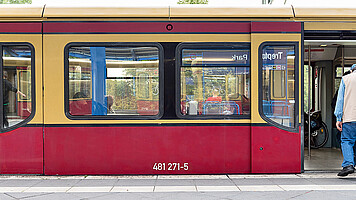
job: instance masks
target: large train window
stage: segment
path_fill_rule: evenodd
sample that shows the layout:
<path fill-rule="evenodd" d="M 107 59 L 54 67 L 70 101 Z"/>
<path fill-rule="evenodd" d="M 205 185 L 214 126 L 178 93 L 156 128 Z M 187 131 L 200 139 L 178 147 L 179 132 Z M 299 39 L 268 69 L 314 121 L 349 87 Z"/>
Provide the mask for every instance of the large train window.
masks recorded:
<path fill-rule="evenodd" d="M 150 44 L 146 43 L 141 45 L 136 43 L 126 44 L 109 44 L 105 43 L 93 44 L 80 44 L 72 43 L 66 46 L 66 72 L 67 76 L 66 81 L 66 113 L 69 118 L 103 118 L 107 119 L 148 118 L 155 118 L 159 117 L 162 111 L 160 104 L 161 95 L 160 91 L 162 80 L 161 65 L 162 53 L 160 44 Z"/>
<path fill-rule="evenodd" d="M 30 119 L 33 116 L 34 110 L 33 104 L 34 100 L 32 96 L 34 83 L 32 83 L 33 77 L 33 59 L 34 55 L 32 46 L 28 44 L 0 44 L 2 51 L 1 65 L 2 71 L 2 88 L 1 94 L 3 98 L 0 100 L 3 105 L 1 121 L 3 130 L 7 130 L 14 129 Z"/>
<path fill-rule="evenodd" d="M 296 119 L 296 107 L 295 90 L 297 58 L 298 49 L 296 44 L 285 44 L 265 43 L 260 46 L 260 99 L 261 107 L 260 112 L 262 117 L 267 121 L 278 126 L 295 129 L 296 125 L 295 121 Z"/>
<path fill-rule="evenodd" d="M 184 44 L 178 45 L 177 75 L 178 79 L 177 94 L 177 115 L 183 118 L 230 118 L 249 117 L 250 113 L 250 48 L 249 44 L 229 43 L 204 43 Z"/>

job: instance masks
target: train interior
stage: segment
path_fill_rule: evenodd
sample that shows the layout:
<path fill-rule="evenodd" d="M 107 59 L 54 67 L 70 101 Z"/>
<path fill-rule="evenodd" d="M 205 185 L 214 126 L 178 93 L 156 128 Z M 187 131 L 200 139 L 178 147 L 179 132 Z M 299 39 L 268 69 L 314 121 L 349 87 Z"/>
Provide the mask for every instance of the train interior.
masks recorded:
<path fill-rule="evenodd" d="M 8 99 L 4 98 L 4 104 L 7 108 L 5 114 L 6 112 L 7 123 L 4 122 L 4 127 L 11 127 L 19 123 L 28 117 L 31 113 L 31 71 L 30 73 L 31 65 L 31 56 L 30 49 L 25 46 L 4 46 L 3 51 L 4 58 L 3 61 L 4 68 L 3 69 L 3 75 L 10 85 L 17 90 L 21 91 L 22 96 L 11 89 L 9 90 L 13 92 L 8 92 Z"/>
<path fill-rule="evenodd" d="M 305 125 L 304 154 L 304 171 L 331 171 L 340 170 L 343 157 L 340 147 L 340 134 L 335 126 L 335 118 L 333 114 L 335 105 L 334 95 L 337 94 L 342 76 L 349 71 L 352 64 L 356 64 L 356 42 L 349 40 L 306 40 L 304 42 L 304 112 L 317 113 L 321 111 L 319 115 L 314 115 L 314 117 L 321 117 L 321 119 L 327 126 L 316 131 L 312 129 L 313 123 L 313 117 L 309 120 L 309 116 L 305 114 L 304 117 L 307 122 Z M 311 127 L 309 136 L 309 123 Z M 323 142 L 325 137 L 327 137 L 326 142 Z M 310 137 L 310 148 L 309 145 L 309 139 Z"/>

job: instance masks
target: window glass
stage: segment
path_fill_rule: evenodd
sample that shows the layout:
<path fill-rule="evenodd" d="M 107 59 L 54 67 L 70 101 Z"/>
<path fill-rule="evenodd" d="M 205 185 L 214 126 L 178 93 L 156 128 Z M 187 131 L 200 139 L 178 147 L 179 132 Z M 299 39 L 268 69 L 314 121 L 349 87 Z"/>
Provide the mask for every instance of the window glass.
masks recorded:
<path fill-rule="evenodd" d="M 205 49 L 202 50 L 198 49 L 183 49 L 182 54 L 182 65 L 185 66 L 241 66 L 249 66 L 250 60 L 250 54 L 248 49 Z"/>
<path fill-rule="evenodd" d="M 274 70 L 276 71 L 272 71 L 273 79 L 272 77 L 273 83 L 273 97 L 276 98 L 281 98 L 285 97 L 285 71 L 283 70 Z"/>
<path fill-rule="evenodd" d="M 157 47 L 108 47 L 102 46 L 100 47 L 73 47 L 69 48 L 69 113 L 74 116 L 89 115 L 103 116 L 104 115 L 130 115 L 134 116 L 147 115 L 158 115 L 159 111 L 159 55 L 159 51 Z"/>
<path fill-rule="evenodd" d="M 262 50 L 262 94 L 263 112 L 265 116 L 275 122 L 284 126 L 291 127 L 295 127 L 294 121 L 295 105 L 294 91 L 295 85 L 295 46 L 265 46 Z"/>
<path fill-rule="evenodd" d="M 3 69 L 3 123 L 2 127 L 5 128 L 13 126 L 21 122 L 30 116 L 32 111 L 31 80 L 31 61 L 32 53 L 30 47 L 26 46 L 3 46 L 2 57 Z"/>
<path fill-rule="evenodd" d="M 288 80 L 287 78 L 288 84 L 288 98 L 294 98 L 294 94 L 295 92 L 294 93 L 295 78 L 294 79 L 295 74 L 293 73 L 295 73 L 294 69 L 290 70 L 289 68 L 288 73 Z"/>
<path fill-rule="evenodd" d="M 250 55 L 249 50 L 245 49 L 212 49 L 182 49 L 182 65 L 180 68 L 180 86 L 181 90 L 180 97 L 180 107 L 181 115 L 198 116 L 227 116 L 225 115 L 235 116 L 246 115 L 250 114 L 250 95 L 249 91 L 250 85 Z"/>
<path fill-rule="evenodd" d="M 351 68 L 350 66 L 346 66 L 344 67 L 344 71 L 342 71 L 342 66 L 338 66 L 337 68 L 336 66 L 336 77 L 337 77 L 341 78 L 345 72 L 349 71 Z"/>

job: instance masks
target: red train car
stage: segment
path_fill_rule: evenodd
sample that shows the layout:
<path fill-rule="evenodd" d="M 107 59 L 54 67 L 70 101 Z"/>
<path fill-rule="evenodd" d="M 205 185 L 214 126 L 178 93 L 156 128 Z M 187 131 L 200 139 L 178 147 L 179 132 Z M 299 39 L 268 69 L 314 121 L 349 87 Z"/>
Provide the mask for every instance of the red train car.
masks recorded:
<path fill-rule="evenodd" d="M 8 119 L 9 125 L 3 125 L 0 136 L 0 174 L 32 174 L 61 175 L 86 174 L 214 174 L 237 173 L 301 173 L 303 169 L 303 135 L 302 131 L 303 89 L 302 51 L 303 47 L 304 21 L 296 19 L 294 7 L 274 8 L 188 8 L 178 7 L 156 8 L 102 8 L 55 7 L 48 6 L 35 8 L 12 8 L 20 14 L 21 22 L 11 22 L 0 18 L 0 46 L 3 52 L 1 66 L 4 71 L 16 70 L 12 84 L 26 94 L 26 99 L 17 95 L 8 103 L 15 105 L 12 112 L 1 111 L 9 117 L 1 117 L 3 123 Z M 15 15 L 7 12 L 0 15 L 16 19 Z M 24 58 L 27 63 L 19 65 Z M 22 113 L 20 107 L 27 111 Z"/>

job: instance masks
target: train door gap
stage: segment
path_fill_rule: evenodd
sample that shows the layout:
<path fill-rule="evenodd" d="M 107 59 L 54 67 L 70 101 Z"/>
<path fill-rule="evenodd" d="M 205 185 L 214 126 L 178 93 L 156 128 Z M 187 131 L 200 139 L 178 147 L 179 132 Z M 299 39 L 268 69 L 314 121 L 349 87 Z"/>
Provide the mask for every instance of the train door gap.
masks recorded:
<path fill-rule="evenodd" d="M 305 113 L 305 120 L 307 120 L 305 124 L 304 149 L 304 170 L 309 171 L 329 171 L 340 170 L 343 157 L 340 147 L 340 134 L 335 127 L 334 106 L 332 104 L 334 96 L 337 92 L 343 74 L 349 70 L 352 64 L 356 64 L 356 42 L 352 41 L 334 40 L 304 40 L 304 112 L 316 112 L 311 118 L 310 122 L 308 121 L 309 116 Z M 310 155 L 308 145 L 309 143 L 308 124 L 310 124 L 311 142 Z M 327 141 L 321 147 L 313 148 L 313 146 L 318 146 L 328 134 Z M 323 128 L 321 124 L 314 117 L 320 116 L 326 127 Z M 313 121 L 317 121 L 317 126 L 322 128 L 315 130 Z"/>

